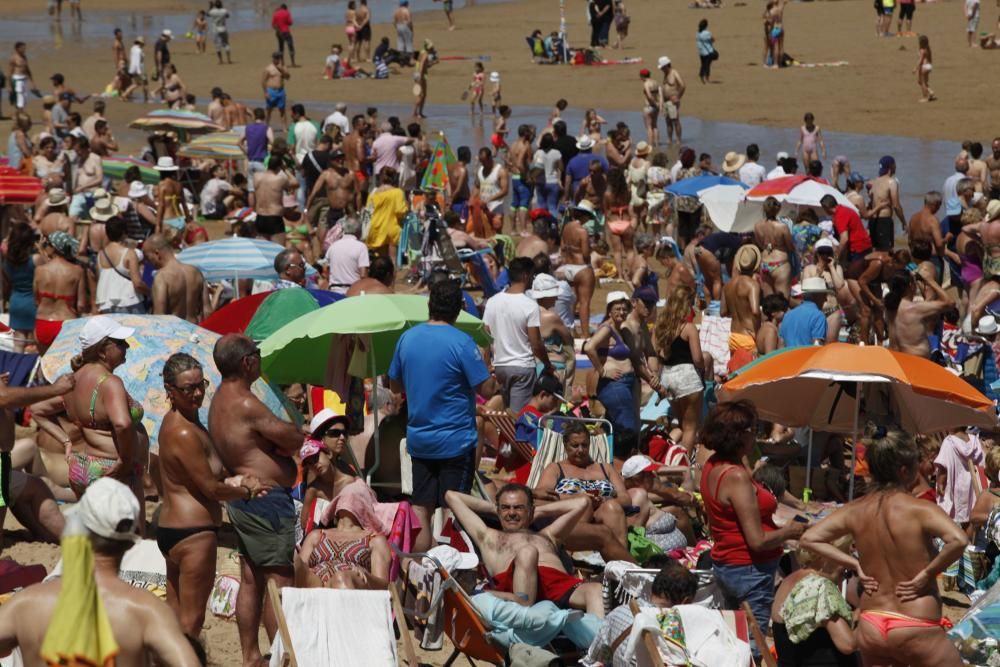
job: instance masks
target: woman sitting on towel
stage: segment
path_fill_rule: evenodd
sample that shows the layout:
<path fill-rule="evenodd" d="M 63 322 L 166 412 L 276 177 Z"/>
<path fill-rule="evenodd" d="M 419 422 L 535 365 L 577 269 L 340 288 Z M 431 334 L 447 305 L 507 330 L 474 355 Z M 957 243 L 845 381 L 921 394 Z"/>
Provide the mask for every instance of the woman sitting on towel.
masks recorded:
<path fill-rule="evenodd" d="M 310 533 L 306 538 L 295 560 L 295 582 L 297 587 L 312 588 L 360 589 L 384 589 L 388 587 L 391 555 L 387 539 L 377 532 L 378 521 L 370 491 L 364 484 L 348 484 L 330 504 L 323 515 L 320 528 Z"/>
<path fill-rule="evenodd" d="M 622 553 L 628 555 L 627 528 L 624 508 L 632 503 L 621 475 L 613 465 L 594 461 L 590 454 L 590 434 L 583 422 L 573 421 L 567 423 L 563 430 L 563 442 L 566 455 L 565 459 L 548 465 L 543 471 L 533 492 L 537 500 L 555 501 L 579 494 L 588 494 L 591 499 L 591 506 L 566 540 L 566 547 L 571 550 L 599 549 L 606 560 L 632 560 L 620 557 Z"/>
<path fill-rule="evenodd" d="M 304 495 L 301 523 L 303 529 L 307 534 L 318 521 L 326 507 L 346 486 L 358 478 L 358 474 L 352 465 L 345 460 L 348 444 L 348 418 L 326 407 L 314 416 L 310 425 L 311 435 L 300 450 L 300 458 L 307 484 Z"/>

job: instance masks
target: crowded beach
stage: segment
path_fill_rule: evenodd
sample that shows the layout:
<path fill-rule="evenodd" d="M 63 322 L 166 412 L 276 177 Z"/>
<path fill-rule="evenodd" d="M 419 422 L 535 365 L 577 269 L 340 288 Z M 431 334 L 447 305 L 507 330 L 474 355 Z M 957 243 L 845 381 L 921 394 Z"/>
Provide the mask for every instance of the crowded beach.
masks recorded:
<path fill-rule="evenodd" d="M 865 69 L 807 44 L 813 21 L 834 3 L 693 3 L 670 14 L 686 17 L 685 41 L 651 45 L 649 23 L 667 14 L 653 1 L 589 0 L 514 19 L 515 8 L 444 1 L 342 2 L 320 23 L 308 5 L 269 3 L 246 29 L 243 2 L 213 0 L 148 10 L 170 24 L 115 23 L 98 45 L 78 45 L 80 60 L 45 53 L 32 38 L 9 43 L 2 90 L 0 381 L 0 665 L 449 665 L 458 660 L 476 665 L 944 666 L 1000 664 L 1000 359 L 1000 142 L 978 115 L 947 133 L 947 153 L 853 158 L 842 132 L 858 129 L 858 108 L 838 118 L 826 101 L 794 100 L 794 141 L 763 144 L 734 131 L 716 155 L 699 140 L 701 106 L 739 90 L 735 59 L 753 60 L 752 84 L 802 92 Z M 878 0 L 870 49 L 905 51 L 914 134 L 932 134 L 938 114 L 955 113 L 941 69 L 996 47 L 995 34 L 980 33 L 980 2 L 953 7 Z M 10 10 L 83 41 L 119 0 L 48 1 Z M 471 56 L 468 44 L 488 46 L 498 17 L 518 44 Z M 941 183 L 913 198 L 905 174 Z M 725 120 L 770 124 L 733 104 Z M 552 82 L 551 91 L 524 93 L 526 76 Z M 949 12 L 958 28 L 926 25 Z"/>

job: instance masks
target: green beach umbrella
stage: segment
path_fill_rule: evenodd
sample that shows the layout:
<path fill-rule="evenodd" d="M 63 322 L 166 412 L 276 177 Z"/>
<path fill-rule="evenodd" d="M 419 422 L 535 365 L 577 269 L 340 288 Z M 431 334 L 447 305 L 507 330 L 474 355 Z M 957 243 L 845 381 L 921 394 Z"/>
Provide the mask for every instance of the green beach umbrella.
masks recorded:
<path fill-rule="evenodd" d="M 345 353 L 352 346 L 350 373 L 361 378 L 387 373 L 398 340 L 404 331 L 428 319 L 428 300 L 426 296 L 414 295 L 381 294 L 350 297 L 301 316 L 277 330 L 261 344 L 262 372 L 269 381 L 281 384 L 303 382 L 319 386 L 330 386 L 329 376 L 332 354 Z M 478 345 L 485 346 L 491 341 L 484 324 L 478 319 L 462 311 L 454 326 L 471 335 Z"/>
<path fill-rule="evenodd" d="M 301 288 L 290 288 L 273 291 L 262 301 L 244 331 L 245 335 L 256 341 L 263 341 L 286 324 L 306 314 L 316 311 L 322 306 L 334 302 L 333 298 L 325 298 L 319 299 L 312 291 Z"/>

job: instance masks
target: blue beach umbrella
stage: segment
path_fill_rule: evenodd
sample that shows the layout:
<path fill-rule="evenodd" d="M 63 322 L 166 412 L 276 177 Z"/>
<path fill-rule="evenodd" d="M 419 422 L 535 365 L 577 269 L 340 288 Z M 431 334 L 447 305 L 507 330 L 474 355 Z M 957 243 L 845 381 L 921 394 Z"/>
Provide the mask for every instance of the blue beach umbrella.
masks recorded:
<path fill-rule="evenodd" d="M 213 348 L 220 335 L 174 316 L 160 315 L 109 315 L 124 326 L 135 328 L 135 333 L 130 339 L 125 363 L 115 370 L 115 375 L 121 378 L 130 396 L 144 407 L 143 424 L 150 436 L 150 450 L 155 453 L 158 449 L 158 433 L 161 422 L 170 407 L 163 385 L 162 371 L 165 361 L 174 353 L 183 352 L 191 355 L 201 363 L 205 378 L 210 382 L 200 414 L 203 423 L 207 420 L 208 410 L 221 379 L 212 357 Z M 42 374 L 50 381 L 65 373 L 71 372 L 70 361 L 80 351 L 79 334 L 89 318 L 80 318 L 65 322 L 53 344 L 41 359 Z M 278 391 L 261 379 L 252 386 L 253 393 L 275 414 L 284 419 L 292 418 L 284 408 Z"/>
<path fill-rule="evenodd" d="M 268 241 L 238 237 L 234 237 L 200 244 L 187 248 L 177 256 L 182 263 L 193 265 L 201 271 L 206 280 L 247 279 L 270 280 L 278 277 L 273 265 L 275 258 L 285 247 Z M 307 265 L 306 270 L 307 275 L 315 274 L 315 269 Z"/>

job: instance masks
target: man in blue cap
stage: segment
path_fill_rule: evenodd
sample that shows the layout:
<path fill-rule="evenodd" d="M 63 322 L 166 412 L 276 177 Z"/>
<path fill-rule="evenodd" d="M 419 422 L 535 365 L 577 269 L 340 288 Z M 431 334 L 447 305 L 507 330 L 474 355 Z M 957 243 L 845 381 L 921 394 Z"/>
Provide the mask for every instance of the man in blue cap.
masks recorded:
<path fill-rule="evenodd" d="M 894 158 L 888 155 L 882 157 L 879 162 L 879 176 L 873 181 L 871 189 L 872 202 L 868 228 L 875 250 L 890 251 L 894 246 L 894 214 L 898 219 L 901 225 L 905 226 L 907 222 L 899 200 L 898 183 L 895 177 L 896 165 Z"/>

